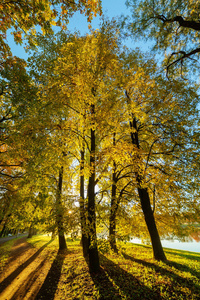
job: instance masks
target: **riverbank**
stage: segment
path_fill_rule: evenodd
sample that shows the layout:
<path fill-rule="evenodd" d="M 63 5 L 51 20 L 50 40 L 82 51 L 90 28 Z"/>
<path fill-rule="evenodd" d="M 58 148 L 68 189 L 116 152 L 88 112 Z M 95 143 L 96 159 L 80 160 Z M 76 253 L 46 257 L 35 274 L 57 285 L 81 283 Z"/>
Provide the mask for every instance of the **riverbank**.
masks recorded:
<path fill-rule="evenodd" d="M 36 299 L 55 299 L 53 300 L 65 299 L 69 300 L 74 299 L 106 299 L 110 300 L 117 299 L 168 299 L 191 299 L 195 300 L 200 299 L 200 254 L 191 252 L 165 249 L 168 262 L 164 263 L 153 260 L 151 247 L 142 245 L 137 245 L 129 243 L 125 244 L 120 244 L 120 255 L 109 252 L 108 244 L 103 242 L 100 246 L 100 256 L 101 270 L 98 275 L 90 274 L 86 263 L 82 255 L 82 251 L 79 240 L 72 242 L 68 240 L 68 250 L 64 253 L 58 253 L 58 240 L 52 242 L 48 236 L 36 236 L 31 239 L 22 239 L 15 241 L 9 251 L 10 255 L 7 259 L 0 276 L 0 299 L 4 300 L 15 299 L 27 299 L 31 300 Z M 0 251 L 5 248 L 7 243 L 0 246 Z"/>

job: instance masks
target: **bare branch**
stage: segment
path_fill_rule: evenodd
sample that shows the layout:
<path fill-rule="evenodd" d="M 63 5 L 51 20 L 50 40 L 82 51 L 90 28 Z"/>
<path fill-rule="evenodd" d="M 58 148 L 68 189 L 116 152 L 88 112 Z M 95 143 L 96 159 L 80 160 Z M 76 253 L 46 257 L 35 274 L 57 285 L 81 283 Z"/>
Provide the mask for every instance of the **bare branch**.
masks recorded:
<path fill-rule="evenodd" d="M 198 48 L 197 48 L 193 50 L 188 53 L 187 53 L 184 51 L 173 52 L 170 56 L 168 60 L 168 63 L 173 56 L 181 54 L 182 56 L 177 59 L 171 63 L 167 65 L 167 76 L 168 78 L 168 74 L 169 68 L 175 64 L 178 64 L 176 63 L 181 62 L 182 65 L 184 59 L 187 58 L 189 58 L 193 60 L 195 59 L 191 58 L 191 56 L 197 53 L 200 53 L 200 47 Z"/>
<path fill-rule="evenodd" d="M 152 149 L 154 145 L 159 139 L 160 138 L 158 138 L 154 140 L 150 147 L 147 159 L 145 168 L 144 173 L 145 175 L 148 165 L 148 164 L 150 157 Z"/>
<path fill-rule="evenodd" d="M 171 23 L 178 22 L 180 27 L 188 28 L 193 29 L 197 31 L 200 31 L 200 22 L 192 21 L 183 19 L 183 17 L 181 16 L 176 16 L 172 18 L 167 19 L 164 15 L 158 15 L 154 9 L 153 11 L 155 15 L 155 16 L 150 19 L 157 19 L 161 20 L 164 24 L 167 23 Z"/>

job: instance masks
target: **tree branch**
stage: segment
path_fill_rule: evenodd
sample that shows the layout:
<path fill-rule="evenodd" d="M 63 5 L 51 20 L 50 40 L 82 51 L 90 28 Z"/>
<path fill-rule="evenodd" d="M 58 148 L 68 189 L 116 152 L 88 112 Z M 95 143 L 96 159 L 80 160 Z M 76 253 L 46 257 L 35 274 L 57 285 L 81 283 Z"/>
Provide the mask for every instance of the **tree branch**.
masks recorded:
<path fill-rule="evenodd" d="M 173 52 L 170 56 L 168 60 L 168 62 L 169 62 L 171 58 L 175 55 L 179 55 L 179 54 L 183 55 L 171 63 L 167 65 L 167 76 L 168 78 L 168 74 L 169 68 L 175 64 L 178 64 L 176 63 L 181 62 L 181 66 L 183 64 L 183 60 L 186 58 L 189 58 L 194 60 L 195 59 L 191 58 L 191 56 L 197 53 L 200 53 L 200 47 L 198 48 L 197 48 L 193 50 L 188 53 L 187 53 L 184 51 Z"/>
<path fill-rule="evenodd" d="M 193 29 L 197 31 L 199 31 L 200 29 L 200 22 L 185 20 L 184 20 L 182 16 L 175 16 L 174 18 L 168 19 L 163 16 L 160 17 L 162 18 L 158 18 L 164 22 L 162 23 L 169 23 L 178 22 L 180 27 L 188 28 Z"/>

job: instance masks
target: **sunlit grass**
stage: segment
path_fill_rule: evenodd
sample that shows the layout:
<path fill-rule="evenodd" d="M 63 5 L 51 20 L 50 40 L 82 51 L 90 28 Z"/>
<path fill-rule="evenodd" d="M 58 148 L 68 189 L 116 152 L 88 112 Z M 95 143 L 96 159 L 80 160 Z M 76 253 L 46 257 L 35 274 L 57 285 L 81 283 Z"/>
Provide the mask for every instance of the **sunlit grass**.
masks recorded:
<path fill-rule="evenodd" d="M 27 242 L 31 244 L 33 246 L 37 248 L 41 248 L 43 246 L 48 243 L 48 251 L 52 251 L 52 252 L 56 251 L 57 253 L 59 247 L 58 238 L 52 239 L 51 238 L 49 235 L 36 235 L 31 238 L 27 239 Z M 80 240 L 73 240 L 69 238 L 66 238 L 67 247 L 69 248 L 73 247 L 73 249 L 77 248 L 77 246 L 79 250 L 80 248 Z"/>
<path fill-rule="evenodd" d="M 150 246 L 141 245 L 128 243 L 119 245 L 119 256 L 111 252 L 108 245 L 101 242 L 100 248 L 101 252 L 100 255 L 101 271 L 99 275 L 90 275 L 87 264 L 83 258 L 81 246 L 79 241 L 72 241 L 68 238 L 67 242 L 69 251 L 63 262 L 62 268 L 62 272 L 58 288 L 61 299 L 65 297 L 68 299 L 84 299 L 83 294 L 86 299 L 200 299 L 200 285 L 199 281 L 200 275 L 200 253 L 169 249 L 165 249 L 168 261 L 167 263 L 159 262 L 155 261 L 152 257 L 152 250 Z M 30 242 L 33 244 L 44 243 L 48 241 L 48 237 L 34 237 Z M 58 241 L 56 240 L 48 245 L 49 251 L 54 251 L 58 245 Z M 38 238 L 40 241 L 36 242 Z"/>
<path fill-rule="evenodd" d="M 107 242 L 101 242 L 100 249 L 100 257 L 101 271 L 98 275 L 90 274 L 87 263 L 83 257 L 79 239 L 75 241 L 67 239 L 68 250 L 63 253 L 58 253 L 58 239 L 51 241 L 50 236 L 35 236 L 27 241 L 37 248 L 40 248 L 46 245 L 41 254 L 47 256 L 52 264 L 56 263 L 60 271 L 59 275 L 54 274 L 55 278 L 58 276 L 58 281 L 56 287 L 55 299 L 146 299 L 161 299 L 196 300 L 200 299 L 200 253 L 178 250 L 164 249 L 168 260 L 166 263 L 155 261 L 152 257 L 152 250 L 150 246 L 140 245 L 128 243 L 119 243 L 119 254 L 117 255 L 110 251 Z"/>

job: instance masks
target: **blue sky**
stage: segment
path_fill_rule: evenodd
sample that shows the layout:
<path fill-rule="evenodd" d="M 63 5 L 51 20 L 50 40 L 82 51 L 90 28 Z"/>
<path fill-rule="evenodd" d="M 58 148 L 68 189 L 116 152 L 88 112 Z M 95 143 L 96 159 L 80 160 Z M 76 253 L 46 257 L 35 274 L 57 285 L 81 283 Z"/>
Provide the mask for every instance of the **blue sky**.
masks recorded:
<path fill-rule="evenodd" d="M 129 10 L 127 9 L 125 4 L 125 0 L 102 0 L 102 4 L 103 12 L 107 17 L 111 18 L 119 16 L 122 14 L 128 14 Z M 80 31 L 82 35 L 88 32 L 88 25 L 87 20 L 85 16 L 80 14 L 81 13 L 76 13 L 70 20 L 69 22 L 68 29 L 73 32 L 75 29 Z M 8 33 L 7 38 L 8 44 L 10 45 L 13 55 L 17 56 L 21 58 L 27 59 L 28 55 L 27 54 L 24 50 L 23 46 L 17 45 L 14 43 L 13 36 L 9 34 Z M 136 43 L 136 42 L 130 39 L 126 41 L 126 46 L 130 47 L 131 48 L 135 48 L 136 46 L 141 47 L 143 51 L 148 50 L 148 44 L 145 44 L 141 42 Z M 99 17 L 97 17 L 93 19 L 92 23 L 92 27 L 95 29 L 99 27 Z"/>

